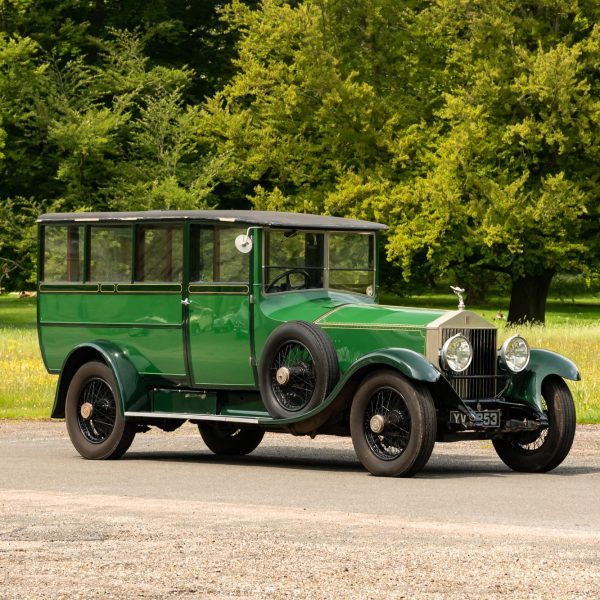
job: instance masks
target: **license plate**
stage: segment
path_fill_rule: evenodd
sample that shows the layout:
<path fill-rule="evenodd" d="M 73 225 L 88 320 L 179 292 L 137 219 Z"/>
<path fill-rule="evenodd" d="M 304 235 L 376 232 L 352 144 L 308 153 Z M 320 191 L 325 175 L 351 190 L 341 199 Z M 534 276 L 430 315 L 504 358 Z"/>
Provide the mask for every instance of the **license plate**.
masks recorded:
<path fill-rule="evenodd" d="M 500 422 L 501 410 L 492 410 L 490 411 L 472 411 L 475 417 L 478 426 L 489 428 L 496 428 L 500 426 Z M 466 426 L 470 424 L 470 420 L 467 415 L 459 411 L 450 411 L 450 423 L 455 424 L 464 425 Z"/>

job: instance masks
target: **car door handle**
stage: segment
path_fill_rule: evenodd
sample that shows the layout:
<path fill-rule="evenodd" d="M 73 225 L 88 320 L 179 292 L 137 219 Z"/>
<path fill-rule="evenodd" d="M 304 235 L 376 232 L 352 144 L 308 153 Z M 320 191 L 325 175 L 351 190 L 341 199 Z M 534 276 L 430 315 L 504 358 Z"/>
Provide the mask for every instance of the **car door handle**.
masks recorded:
<path fill-rule="evenodd" d="M 181 304 L 185 306 L 189 306 L 191 304 L 191 300 L 190 302 L 189 298 L 186 298 L 181 301 Z"/>

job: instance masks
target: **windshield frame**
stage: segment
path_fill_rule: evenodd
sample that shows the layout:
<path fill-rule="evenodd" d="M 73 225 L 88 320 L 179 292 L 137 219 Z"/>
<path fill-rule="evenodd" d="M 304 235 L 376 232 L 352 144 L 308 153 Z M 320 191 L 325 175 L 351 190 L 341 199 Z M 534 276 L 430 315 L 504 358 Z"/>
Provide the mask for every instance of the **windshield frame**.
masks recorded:
<path fill-rule="evenodd" d="M 262 239 L 261 290 L 264 297 L 269 297 L 284 294 L 316 290 L 340 292 L 372 298 L 376 297 L 378 285 L 377 232 L 373 231 L 323 230 L 286 228 L 264 228 Z M 323 236 L 323 264 L 321 268 L 323 273 L 323 286 L 279 291 L 266 291 L 270 283 L 268 279 L 268 270 L 274 268 L 284 268 L 271 265 L 269 261 L 270 232 L 285 232 L 287 231 L 297 234 L 314 234 Z M 342 267 L 338 268 L 330 266 L 330 235 L 360 236 L 361 237 L 368 236 L 370 240 L 369 250 L 370 254 L 368 268 L 347 269 Z M 341 287 L 331 287 L 330 282 L 330 271 L 366 272 L 370 273 L 370 281 L 365 287 L 365 291 L 361 292 Z M 368 288 L 373 289 L 371 294 L 367 293 Z M 298 269 L 307 268 L 298 265 Z"/>

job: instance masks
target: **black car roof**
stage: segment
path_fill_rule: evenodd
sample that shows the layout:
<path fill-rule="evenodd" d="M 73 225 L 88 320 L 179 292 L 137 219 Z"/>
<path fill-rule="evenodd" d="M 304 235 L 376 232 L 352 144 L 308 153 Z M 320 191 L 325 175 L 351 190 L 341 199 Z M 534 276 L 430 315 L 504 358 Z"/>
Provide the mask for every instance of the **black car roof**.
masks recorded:
<path fill-rule="evenodd" d="M 170 210 L 154 210 L 152 211 L 122 212 L 89 212 L 67 213 L 50 213 L 41 215 L 38 219 L 37 223 L 66 222 L 111 222 L 122 221 L 133 222 L 137 221 L 186 220 L 191 220 L 277 227 L 289 227 L 301 229 L 322 229 L 371 231 L 388 229 L 387 225 L 366 221 L 346 218 L 298 213 L 244 210 L 188 210 L 184 211 Z"/>

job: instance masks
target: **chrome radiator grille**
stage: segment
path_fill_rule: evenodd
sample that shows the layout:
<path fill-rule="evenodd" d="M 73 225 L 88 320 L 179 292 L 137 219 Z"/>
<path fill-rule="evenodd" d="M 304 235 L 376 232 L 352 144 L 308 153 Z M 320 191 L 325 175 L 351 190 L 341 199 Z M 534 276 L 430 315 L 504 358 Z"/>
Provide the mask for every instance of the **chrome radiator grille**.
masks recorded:
<path fill-rule="evenodd" d="M 442 330 L 442 344 L 451 337 L 459 333 L 463 335 L 469 340 L 473 351 L 473 359 L 471 364 L 465 372 L 459 375 L 452 375 L 449 379 L 452 386 L 460 397 L 465 400 L 491 398 L 495 396 L 498 391 L 498 379 L 496 378 L 497 350 L 496 342 L 497 338 L 497 332 L 495 328 L 487 329 L 475 329 L 447 328 Z"/>

